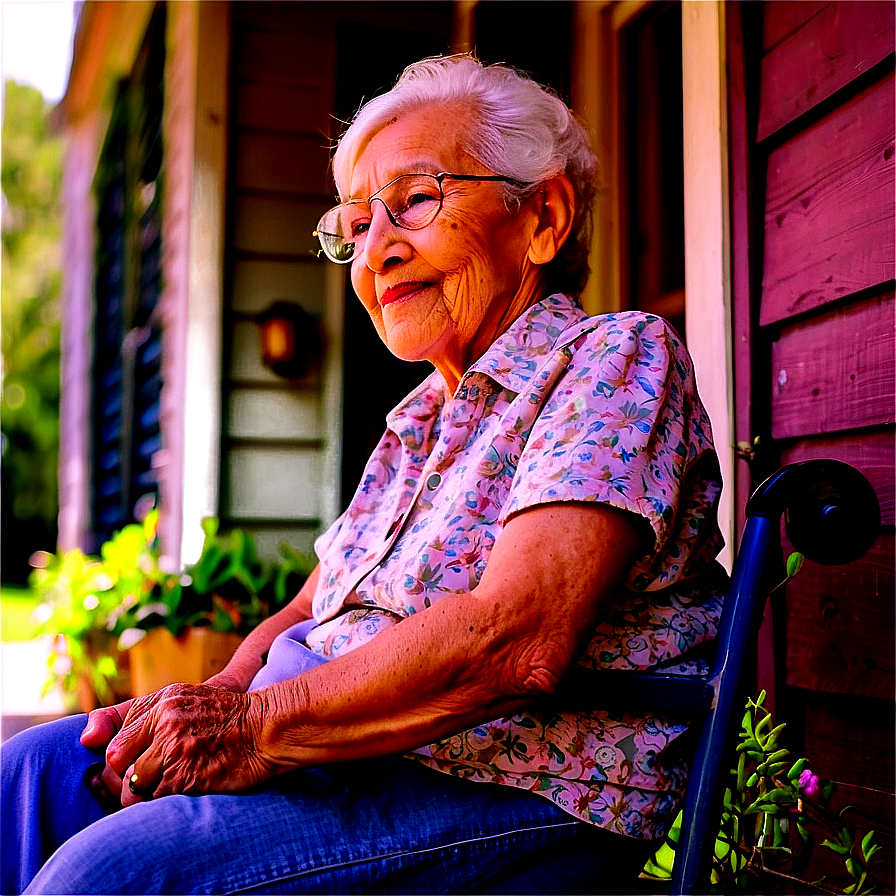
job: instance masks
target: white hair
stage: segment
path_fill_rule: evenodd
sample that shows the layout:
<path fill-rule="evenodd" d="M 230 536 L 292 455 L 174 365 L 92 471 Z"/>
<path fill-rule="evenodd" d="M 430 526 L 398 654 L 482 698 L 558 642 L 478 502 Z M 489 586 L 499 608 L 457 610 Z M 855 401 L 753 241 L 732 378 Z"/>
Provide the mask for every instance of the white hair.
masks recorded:
<path fill-rule="evenodd" d="M 466 104 L 474 109 L 473 126 L 461 139 L 463 149 L 486 168 L 515 182 L 503 185 L 508 208 L 517 204 L 549 178 L 565 173 L 573 185 L 576 207 L 571 236 L 548 268 L 551 289 L 579 293 L 587 280 L 591 230 L 591 210 L 598 164 L 587 133 L 564 102 L 554 93 L 508 65 L 484 65 L 469 53 L 428 58 L 406 67 L 391 90 L 363 104 L 340 139 L 333 160 L 333 175 L 340 195 L 344 197 L 355 164 L 372 136 L 397 118 L 425 106 Z"/>

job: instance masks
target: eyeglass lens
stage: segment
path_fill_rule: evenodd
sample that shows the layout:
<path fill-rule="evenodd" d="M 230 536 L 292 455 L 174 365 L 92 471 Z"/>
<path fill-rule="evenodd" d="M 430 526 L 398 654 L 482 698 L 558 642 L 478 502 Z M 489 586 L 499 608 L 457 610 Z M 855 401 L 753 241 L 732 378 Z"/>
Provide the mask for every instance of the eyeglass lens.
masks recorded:
<path fill-rule="evenodd" d="M 325 254 L 334 262 L 343 263 L 349 261 L 363 248 L 364 238 L 369 228 L 372 216 L 372 203 L 376 200 L 382 201 L 393 223 L 403 229 L 416 230 L 425 227 L 434 220 L 442 206 L 442 193 L 440 179 L 432 175 L 413 174 L 398 176 L 367 200 L 349 201 L 333 208 L 322 217 L 316 231 Z"/>

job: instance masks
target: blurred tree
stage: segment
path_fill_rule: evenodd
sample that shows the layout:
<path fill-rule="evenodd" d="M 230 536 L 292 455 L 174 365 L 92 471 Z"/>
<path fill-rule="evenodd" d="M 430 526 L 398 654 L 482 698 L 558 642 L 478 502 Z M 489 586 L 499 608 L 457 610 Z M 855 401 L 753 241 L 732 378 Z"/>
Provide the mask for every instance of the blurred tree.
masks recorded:
<path fill-rule="evenodd" d="M 29 571 L 28 558 L 35 549 L 54 550 L 57 530 L 58 492 L 57 480 L 60 335 L 59 313 L 62 219 L 60 196 L 63 148 L 61 138 L 51 133 L 49 122 L 51 107 L 37 89 L 6 80 L 0 176 L 2 188 L 2 261 L 0 265 L 0 289 L 2 293 L 2 412 L 0 416 L 2 463 L 0 574 L 4 582 L 24 582 Z"/>

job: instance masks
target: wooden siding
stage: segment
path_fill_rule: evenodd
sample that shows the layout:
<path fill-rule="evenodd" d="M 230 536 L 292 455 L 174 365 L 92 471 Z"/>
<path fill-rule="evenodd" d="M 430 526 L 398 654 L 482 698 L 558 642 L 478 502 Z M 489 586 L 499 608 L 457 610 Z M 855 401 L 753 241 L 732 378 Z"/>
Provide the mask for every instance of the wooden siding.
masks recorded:
<path fill-rule="evenodd" d="M 894 423 L 894 340 L 895 332 L 893 290 L 882 295 L 856 301 L 783 327 L 779 336 L 772 344 L 773 394 L 771 424 L 772 437 L 777 440 Z"/>
<path fill-rule="evenodd" d="M 765 214 L 764 272 L 760 324 L 769 324 L 812 309 L 890 279 L 894 254 L 894 198 L 892 189 L 894 164 L 894 85 L 891 73 L 771 153 L 769 159 Z"/>
<path fill-rule="evenodd" d="M 787 586 L 787 650 L 786 683 L 793 686 L 827 694 L 849 694 L 892 700 L 894 679 L 893 618 L 894 573 L 892 561 L 894 546 L 893 534 L 886 531 L 864 557 L 846 566 L 828 567 L 812 562 Z"/>
<path fill-rule="evenodd" d="M 859 1 L 855 2 L 820 3 L 812 2 L 770 2 L 765 16 L 763 42 L 767 49 L 762 59 L 761 75 L 763 90 L 760 99 L 758 140 L 764 139 L 849 84 L 894 51 L 894 21 L 892 3 Z"/>
<path fill-rule="evenodd" d="M 781 463 L 791 463 L 805 460 L 830 458 L 852 464 L 868 478 L 881 504 L 881 521 L 884 526 L 894 527 L 894 506 L 896 502 L 896 453 L 892 431 L 888 426 L 877 429 L 833 434 L 791 441 L 781 455 Z"/>
<path fill-rule="evenodd" d="M 233 5 L 232 109 L 228 283 L 226 301 L 221 516 L 225 525 L 240 525 L 254 533 L 264 554 L 276 553 L 277 542 L 284 541 L 308 552 L 323 518 L 321 483 L 324 461 L 323 380 L 317 371 L 298 381 L 282 379 L 261 362 L 260 330 L 253 318 L 279 299 L 291 302 L 320 318 L 326 303 L 323 263 L 314 256 L 313 226 L 331 202 L 328 182 L 329 126 L 332 95 L 328 76 L 333 67 L 333 37 L 316 26 L 311 16 L 299 22 L 284 7 L 285 18 L 264 3 Z"/>
<path fill-rule="evenodd" d="M 829 695 L 826 700 L 808 704 L 805 719 L 805 736 L 808 743 L 824 743 L 824 750 L 817 751 L 812 760 L 815 773 L 825 778 L 837 781 L 837 803 L 841 806 L 851 806 L 848 817 L 863 831 L 872 828 L 880 833 L 874 841 L 883 844 L 892 837 L 893 811 L 892 793 L 894 772 L 892 743 L 893 715 L 878 712 L 882 702 L 849 696 Z M 817 873 L 828 872 L 831 880 L 843 882 L 842 860 L 829 851 L 816 848 L 815 856 L 828 864 L 824 867 L 814 864 Z M 891 845 L 875 867 L 876 874 L 887 883 L 888 888 L 880 892 L 892 893 L 893 865 Z"/>
<path fill-rule="evenodd" d="M 755 406 L 764 401 L 772 449 L 782 463 L 828 456 L 852 463 L 868 476 L 881 502 L 883 528 L 876 544 L 864 558 L 839 568 L 809 562 L 787 587 L 778 621 L 777 708 L 817 773 L 839 781 L 838 804 L 859 806 L 851 815 L 861 832 L 874 826 L 886 849 L 875 871 L 893 887 L 894 755 L 894 443 L 894 309 L 894 9 L 892 4 L 872 2 L 769 2 L 762 5 L 759 33 L 757 138 L 750 148 L 757 192 L 755 214 L 762 223 L 762 254 L 758 264 L 752 353 L 754 424 L 762 432 Z M 814 876 L 827 872 L 835 884 L 844 880 L 841 861 L 817 849 Z"/>
<path fill-rule="evenodd" d="M 428 54 L 447 51 L 451 20 L 450 3 L 417 4 L 409 18 L 406 4 L 373 2 L 357 4 L 255 2 L 232 4 L 232 46 L 230 200 L 221 508 L 224 521 L 251 529 L 267 551 L 284 538 L 298 547 L 309 547 L 316 531 L 333 520 L 344 504 L 344 479 L 353 493 L 370 448 L 380 438 L 386 412 L 426 374 L 394 359 L 378 341 L 368 317 L 347 285 L 346 269 L 329 270 L 316 257 L 317 243 L 311 234 L 320 216 L 333 202 L 328 158 L 332 141 L 362 101 L 389 86 L 405 64 Z M 323 367 L 299 381 L 283 380 L 264 367 L 260 359 L 259 330 L 252 317 L 281 299 L 301 305 L 325 331 Z M 372 369 L 382 381 L 376 391 L 368 387 Z M 370 45 L 377 46 L 376 58 L 371 60 Z M 286 481 L 300 478 L 301 488 Z"/>

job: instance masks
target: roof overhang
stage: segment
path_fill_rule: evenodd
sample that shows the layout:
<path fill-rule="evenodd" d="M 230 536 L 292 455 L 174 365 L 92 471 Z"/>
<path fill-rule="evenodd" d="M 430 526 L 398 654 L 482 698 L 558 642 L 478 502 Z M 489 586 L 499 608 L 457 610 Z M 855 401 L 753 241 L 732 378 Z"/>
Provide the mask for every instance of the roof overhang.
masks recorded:
<path fill-rule="evenodd" d="M 72 48 L 72 59 L 65 93 L 54 113 L 56 124 L 63 127 L 111 103 L 115 87 L 120 79 L 128 75 L 141 45 L 149 19 L 156 4 L 151 0 L 82 0 L 77 9 Z"/>

